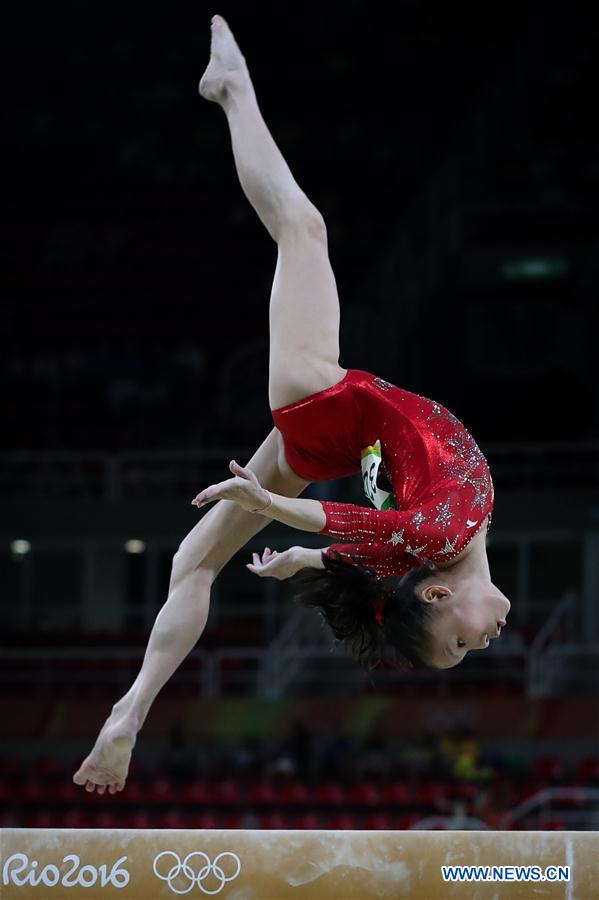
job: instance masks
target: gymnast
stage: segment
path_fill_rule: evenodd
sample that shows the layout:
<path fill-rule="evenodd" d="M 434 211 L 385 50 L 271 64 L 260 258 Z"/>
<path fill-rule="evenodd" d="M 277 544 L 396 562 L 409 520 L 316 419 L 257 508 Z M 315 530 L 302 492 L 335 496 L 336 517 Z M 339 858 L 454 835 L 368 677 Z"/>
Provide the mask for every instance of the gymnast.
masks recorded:
<path fill-rule="evenodd" d="M 328 257 L 326 227 L 321 215 L 297 184 L 262 118 L 246 63 L 224 18 L 213 16 L 210 60 L 199 86 L 201 96 L 220 105 L 228 120 L 236 169 L 243 191 L 279 249 L 270 302 L 269 402 L 275 426 L 246 466 L 230 462 L 230 477 L 201 491 L 192 502 L 199 508 L 218 500 L 184 539 L 174 556 L 167 601 L 157 616 L 139 674 L 128 692 L 115 704 L 91 752 L 74 775 L 74 782 L 100 794 L 123 790 L 135 739 L 158 692 L 195 645 L 208 619 L 211 585 L 228 561 L 272 519 L 300 530 L 334 536 L 339 541 L 324 550 L 295 546 L 280 553 L 267 548 L 246 566 L 255 576 L 285 579 L 297 575 L 297 601 L 320 611 L 336 638 L 347 643 L 357 661 L 369 668 L 391 653 L 398 665 L 446 668 L 459 664 L 468 651 L 485 648 L 500 633 L 511 604 L 491 580 L 485 545 L 495 497 L 486 459 L 464 426 L 442 405 L 394 386 L 379 376 L 339 366 L 340 311 L 335 279 Z M 310 482 L 340 478 L 362 471 L 365 495 L 373 508 L 298 498 Z"/>

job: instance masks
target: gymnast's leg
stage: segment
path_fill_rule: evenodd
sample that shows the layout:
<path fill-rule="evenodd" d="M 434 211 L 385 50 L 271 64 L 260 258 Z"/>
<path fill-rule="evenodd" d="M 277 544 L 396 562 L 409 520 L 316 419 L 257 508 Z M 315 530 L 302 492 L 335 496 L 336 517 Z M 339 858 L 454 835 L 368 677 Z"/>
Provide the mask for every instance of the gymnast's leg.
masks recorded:
<path fill-rule="evenodd" d="M 328 257 L 326 228 L 322 216 L 298 185 L 263 120 L 245 61 L 225 20 L 215 15 L 212 21 L 211 60 L 199 85 L 202 96 L 219 104 L 227 115 L 236 167 L 241 185 L 247 197 L 278 247 L 277 263 L 270 303 L 270 349 L 269 399 L 272 410 L 288 404 L 338 383 L 347 371 L 339 366 L 339 334 L 340 312 L 335 279 Z"/>
<path fill-rule="evenodd" d="M 203 96 L 221 103 L 228 117 L 237 171 L 245 193 L 278 245 L 278 257 L 271 299 L 270 327 L 271 333 L 269 396 L 271 408 L 280 407 L 338 382 L 346 372 L 338 366 L 339 307 L 335 282 L 328 259 L 323 218 L 298 187 L 262 119 L 244 61 L 224 20 L 213 18 L 211 61 L 200 85 Z M 249 514 L 226 500 L 213 507 L 186 537 L 174 558 L 168 600 L 157 617 L 140 673 L 130 690 L 114 707 L 91 752 L 73 778 L 90 790 L 115 792 L 123 787 L 135 738 L 157 693 L 196 643 L 207 621 L 211 583 L 229 559 L 268 523 L 262 516 Z M 308 483 L 293 473 L 286 462 L 280 434 L 275 428 L 248 464 L 265 487 L 277 493 L 297 497 Z"/>
<path fill-rule="evenodd" d="M 117 702 L 102 729 L 91 752 L 73 778 L 77 784 L 86 785 L 86 790 L 113 793 L 124 785 L 135 740 L 155 697 L 196 643 L 204 629 L 209 613 L 211 585 L 226 563 L 255 535 L 269 523 L 264 517 L 246 512 L 235 504 L 227 501 L 220 501 L 206 513 L 183 541 L 174 557 L 167 601 L 160 611 L 152 630 L 140 673 L 126 695 Z M 280 433 L 274 428 L 247 465 L 269 489 L 286 496 L 298 496 L 307 484 L 287 467 L 281 468 L 283 457 Z"/>

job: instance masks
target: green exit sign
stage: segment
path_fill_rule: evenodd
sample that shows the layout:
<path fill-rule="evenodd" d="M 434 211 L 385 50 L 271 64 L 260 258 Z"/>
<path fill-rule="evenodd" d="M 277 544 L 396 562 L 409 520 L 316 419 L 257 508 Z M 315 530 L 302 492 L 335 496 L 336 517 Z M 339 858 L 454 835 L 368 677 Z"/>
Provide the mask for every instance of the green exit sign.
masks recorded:
<path fill-rule="evenodd" d="M 501 265 L 501 274 L 507 280 L 546 280 L 559 278 L 567 275 L 570 269 L 570 260 L 565 257 L 548 257 L 536 256 L 508 260 Z"/>

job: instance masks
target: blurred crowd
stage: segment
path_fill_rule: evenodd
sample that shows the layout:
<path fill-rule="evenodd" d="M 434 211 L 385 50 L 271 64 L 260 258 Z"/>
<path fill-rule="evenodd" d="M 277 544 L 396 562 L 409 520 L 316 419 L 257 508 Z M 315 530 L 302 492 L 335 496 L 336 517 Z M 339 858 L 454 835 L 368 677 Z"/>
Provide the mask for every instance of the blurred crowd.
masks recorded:
<path fill-rule="evenodd" d="M 376 732 L 362 739 L 343 735 L 314 735 L 306 725 L 297 721 L 286 738 L 265 742 L 249 737 L 237 744 L 221 740 L 186 736 L 180 726 L 174 729 L 164 750 L 156 757 L 133 761 L 126 789 L 112 800 L 85 793 L 71 783 L 72 761 L 50 755 L 28 764 L 12 756 L 0 759 L 0 816 L 2 824 L 41 827 L 121 827 L 408 828 L 412 827 L 539 828 L 595 827 L 599 819 L 599 757 L 585 758 L 572 765 L 559 756 L 545 757 L 485 748 L 468 727 L 456 726 L 443 735 L 426 734 L 419 740 L 394 740 Z M 509 815 L 527 800 L 533 804 L 512 822 Z M 550 796 L 545 789 L 558 787 L 570 789 Z"/>
<path fill-rule="evenodd" d="M 281 741 L 268 743 L 249 738 L 245 742 L 227 747 L 210 741 L 188 739 L 181 728 L 174 728 L 159 767 L 175 781 L 183 782 L 200 776 L 216 780 L 228 777 L 249 780 L 264 778 L 289 777 L 311 782 L 322 780 L 340 780 L 348 784 L 358 781 L 382 782 L 399 779 L 409 783 L 431 780 L 458 780 L 481 784 L 490 782 L 508 764 L 499 756 L 486 757 L 479 742 L 469 729 L 461 726 L 441 737 L 429 734 L 417 741 L 406 742 L 405 738 L 394 740 L 383 734 L 374 734 L 364 739 L 342 734 L 315 735 L 301 722 L 296 722 L 289 736 Z"/>

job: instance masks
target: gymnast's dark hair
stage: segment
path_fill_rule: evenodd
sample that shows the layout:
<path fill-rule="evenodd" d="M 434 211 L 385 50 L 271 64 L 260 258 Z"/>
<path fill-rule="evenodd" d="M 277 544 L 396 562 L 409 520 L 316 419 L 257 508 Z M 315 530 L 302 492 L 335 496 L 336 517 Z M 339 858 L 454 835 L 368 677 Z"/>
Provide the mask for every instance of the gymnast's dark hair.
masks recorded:
<path fill-rule="evenodd" d="M 372 570 L 343 560 L 336 550 L 328 554 L 322 553 L 325 570 L 312 568 L 301 570 L 294 579 L 295 590 L 294 599 L 300 606 L 316 608 L 331 628 L 336 638 L 349 646 L 353 658 L 367 669 L 375 668 L 384 660 L 391 662 L 393 667 L 406 669 L 428 665 L 431 646 L 430 624 L 436 610 L 419 599 L 415 589 L 421 581 L 438 571 L 436 566 L 429 560 L 421 560 L 421 564 L 402 577 L 391 576 L 378 580 Z M 375 604 L 383 599 L 383 625 L 377 622 Z"/>

